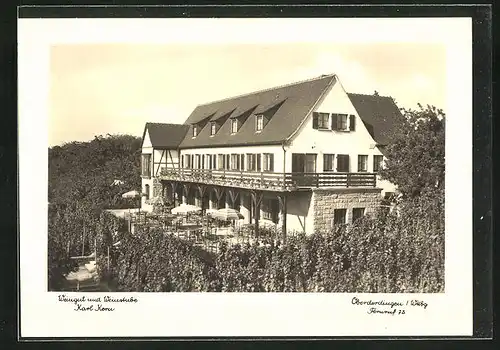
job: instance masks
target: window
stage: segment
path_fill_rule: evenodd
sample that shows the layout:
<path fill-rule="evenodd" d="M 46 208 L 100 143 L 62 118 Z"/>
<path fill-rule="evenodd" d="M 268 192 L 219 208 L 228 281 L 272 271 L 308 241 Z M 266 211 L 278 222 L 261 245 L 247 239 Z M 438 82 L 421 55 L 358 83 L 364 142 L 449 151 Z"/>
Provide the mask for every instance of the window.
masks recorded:
<path fill-rule="evenodd" d="M 245 155 L 243 154 L 241 154 L 240 157 L 240 170 L 244 170 L 245 159 Z"/>
<path fill-rule="evenodd" d="M 367 172 L 368 168 L 368 164 L 367 166 L 368 160 L 368 156 L 366 155 L 358 155 L 358 172 Z"/>
<path fill-rule="evenodd" d="M 330 171 L 334 171 L 334 159 L 335 155 L 333 154 L 324 154 L 323 157 L 323 171 L 326 172 Z"/>
<path fill-rule="evenodd" d="M 250 171 L 261 171 L 261 154 L 247 154 L 247 170 Z"/>
<path fill-rule="evenodd" d="M 198 134 L 198 127 L 197 125 L 193 125 L 193 135 L 191 136 L 196 137 Z"/>
<path fill-rule="evenodd" d="M 215 135 L 217 131 L 217 126 L 215 121 L 214 121 L 210 123 L 210 135 Z"/>
<path fill-rule="evenodd" d="M 149 200 L 150 196 L 150 185 L 146 184 L 145 187 L 144 194 L 145 192 L 145 199 L 148 200 Z"/>
<path fill-rule="evenodd" d="M 225 170 L 229 170 L 230 168 L 230 154 L 226 154 L 228 155 L 225 155 L 225 162 L 224 166 L 225 164 L 224 168 Z"/>
<path fill-rule="evenodd" d="M 312 173 L 316 172 L 316 154 L 306 154 L 305 159 L 305 172 L 308 173 Z"/>
<path fill-rule="evenodd" d="M 194 155 L 190 155 L 190 164 L 191 168 L 194 168 L 194 159 L 195 161 Z"/>
<path fill-rule="evenodd" d="M 382 169 L 383 165 L 383 156 L 381 155 L 374 155 L 373 158 L 373 170 L 374 172 L 378 172 Z"/>
<path fill-rule="evenodd" d="M 142 157 L 142 176 L 148 176 L 148 178 L 151 174 L 151 154 L 143 154 Z"/>
<path fill-rule="evenodd" d="M 365 213 L 365 208 L 353 208 L 352 222 L 354 223 L 359 219 L 363 217 Z"/>
<path fill-rule="evenodd" d="M 348 116 L 345 114 L 339 114 L 337 120 L 337 130 L 339 130 L 344 131 L 348 129 L 348 125 L 347 122 Z"/>
<path fill-rule="evenodd" d="M 206 169 L 212 169 L 211 166 L 212 165 L 211 158 L 212 156 L 210 154 L 206 154 L 205 156 L 206 160 L 205 162 L 206 166 Z"/>
<path fill-rule="evenodd" d="M 263 166 L 263 170 L 267 172 L 274 172 L 274 154 L 270 153 L 267 153 L 263 154 L 263 162 L 264 162 Z"/>
<path fill-rule="evenodd" d="M 231 154 L 231 170 L 239 170 L 240 164 L 239 165 L 240 159 L 240 158 L 238 154 Z"/>
<path fill-rule="evenodd" d="M 225 158 L 223 154 L 218 154 L 217 158 L 217 169 L 219 170 L 223 170 L 225 166 L 224 161 L 225 163 Z"/>
<path fill-rule="evenodd" d="M 332 130 L 346 131 L 350 130 L 348 128 L 348 115 L 346 114 L 332 114 L 331 126 Z"/>
<path fill-rule="evenodd" d="M 318 119 L 318 129 L 329 129 L 329 124 L 328 126 L 329 118 L 329 114 L 327 113 L 317 113 Z"/>
<path fill-rule="evenodd" d="M 263 129 L 264 123 L 264 119 L 263 115 L 257 115 L 256 118 L 256 131 L 261 131 Z"/>
<path fill-rule="evenodd" d="M 191 160 L 191 156 L 189 155 L 184 155 L 184 168 L 187 168 L 188 169 L 192 167 Z"/>
<path fill-rule="evenodd" d="M 216 157 L 215 155 L 211 155 L 211 160 L 212 164 L 211 165 L 211 169 L 216 169 Z"/>
<path fill-rule="evenodd" d="M 237 133 L 238 129 L 238 120 L 236 119 L 232 119 L 231 122 L 231 132 L 232 134 Z"/>
<path fill-rule="evenodd" d="M 340 172 L 349 172 L 349 155 L 343 155 L 339 154 L 338 156 L 337 154 L 337 171 Z"/>
<path fill-rule="evenodd" d="M 345 224 L 346 222 L 346 209 L 334 209 L 334 218 L 333 223 L 334 225 Z"/>

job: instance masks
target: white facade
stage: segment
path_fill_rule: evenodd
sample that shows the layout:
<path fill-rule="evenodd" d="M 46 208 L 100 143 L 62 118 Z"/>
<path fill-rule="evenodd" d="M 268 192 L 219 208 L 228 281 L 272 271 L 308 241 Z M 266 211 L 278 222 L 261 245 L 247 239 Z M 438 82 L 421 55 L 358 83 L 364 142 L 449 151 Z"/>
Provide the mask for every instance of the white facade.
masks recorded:
<path fill-rule="evenodd" d="M 356 173 L 360 170 L 367 173 L 374 173 L 374 156 L 383 157 L 375 141 L 368 131 L 338 79 L 325 92 L 309 113 L 295 133 L 283 144 L 273 145 L 226 147 L 205 147 L 175 150 L 163 150 L 153 149 L 148 132 L 145 133 L 142 150 L 143 155 L 151 154 L 151 166 L 150 173 L 142 178 L 142 189 L 144 193 L 148 185 L 151 199 L 153 191 L 153 177 L 159 175 L 162 168 L 177 168 L 182 164 L 185 156 L 190 155 L 204 157 L 204 168 L 209 168 L 208 163 L 209 156 L 215 156 L 216 162 L 215 170 L 220 168 L 218 155 L 245 155 L 243 166 L 240 165 L 239 170 L 247 171 L 248 154 L 273 154 L 273 172 L 278 173 L 292 173 L 292 162 L 293 154 L 316 154 L 315 172 L 324 173 L 324 155 L 328 153 L 333 161 L 332 168 L 326 170 L 333 173 L 337 172 L 338 155 L 349 155 L 349 167 L 346 172 Z M 313 232 L 314 226 L 314 214 L 313 196 L 310 191 L 297 191 L 288 193 L 286 211 L 286 226 L 289 231 L 297 231 L 309 233 Z M 328 113 L 329 117 L 333 114 L 342 114 L 354 116 L 354 130 L 350 129 L 351 124 L 347 121 L 347 130 L 342 131 L 332 130 L 331 125 L 331 119 L 326 123 L 327 127 L 323 129 L 313 128 L 313 117 L 314 113 Z M 382 195 L 386 192 L 395 192 L 395 186 L 386 180 L 382 180 L 377 176 L 377 187 L 382 189 Z M 358 169 L 358 159 L 359 155 L 367 157 L 366 169 Z M 249 208 L 242 204 L 240 211 L 246 217 L 242 222 L 249 223 Z M 142 210 L 151 211 L 152 207 L 146 204 L 144 195 L 141 204 Z M 276 199 L 276 194 L 264 192 L 264 197 Z M 189 167 L 198 169 L 202 167 L 201 160 Z M 264 165 L 264 157 L 261 156 L 261 171 L 265 172 Z M 275 224 L 262 218 L 260 224 Z M 226 166 L 226 171 L 231 171 L 233 165 Z M 238 138 L 237 133 L 231 137 Z M 261 211 L 261 218 L 265 217 Z M 280 219 L 278 226 L 282 224 Z"/>

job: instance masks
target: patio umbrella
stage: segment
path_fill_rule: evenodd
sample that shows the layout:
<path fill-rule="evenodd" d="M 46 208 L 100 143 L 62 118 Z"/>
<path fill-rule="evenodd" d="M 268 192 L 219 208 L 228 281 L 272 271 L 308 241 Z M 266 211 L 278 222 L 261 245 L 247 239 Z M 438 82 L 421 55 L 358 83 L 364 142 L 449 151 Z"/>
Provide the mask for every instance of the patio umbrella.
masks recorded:
<path fill-rule="evenodd" d="M 201 211 L 201 208 L 193 205 L 185 204 L 181 204 L 181 205 L 174 208 L 171 211 L 172 214 L 185 214 L 193 212 Z"/>
<path fill-rule="evenodd" d="M 233 220 L 237 220 L 242 219 L 244 218 L 242 214 L 238 211 L 236 209 L 228 208 L 223 208 L 209 214 L 214 218 L 219 219 L 224 221 Z"/>
<path fill-rule="evenodd" d="M 135 190 L 127 192 L 123 194 L 122 193 L 122 198 L 134 198 L 140 196 L 140 192 Z"/>

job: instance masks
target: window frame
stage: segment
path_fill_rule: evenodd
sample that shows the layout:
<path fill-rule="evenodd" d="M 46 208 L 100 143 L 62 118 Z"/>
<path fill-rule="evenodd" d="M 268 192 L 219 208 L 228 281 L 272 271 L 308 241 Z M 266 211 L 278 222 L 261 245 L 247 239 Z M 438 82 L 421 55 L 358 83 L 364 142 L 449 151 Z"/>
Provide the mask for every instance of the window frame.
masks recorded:
<path fill-rule="evenodd" d="M 231 119 L 231 134 L 236 134 L 238 132 L 239 128 L 239 124 L 238 119 L 234 118 L 235 119 Z"/>
<path fill-rule="evenodd" d="M 151 173 L 152 165 L 151 167 L 152 154 L 146 153 L 142 154 L 141 176 L 150 177 L 151 177 Z"/>
<path fill-rule="evenodd" d="M 215 121 L 211 121 L 210 124 L 210 136 L 212 136 L 216 134 L 217 132 L 217 125 Z"/>
<path fill-rule="evenodd" d="M 357 207 L 352 209 L 352 223 L 354 223 L 358 220 L 364 217 L 366 213 L 366 208 L 362 207 Z M 360 216 L 356 217 L 355 212 L 359 210 L 362 210 L 362 212 Z"/>
<path fill-rule="evenodd" d="M 360 172 L 368 172 L 368 155 L 358 155 L 358 167 L 357 171 Z M 365 167 L 361 167 L 363 164 L 364 166 Z M 363 163 L 364 160 L 364 164 Z"/>
<path fill-rule="evenodd" d="M 376 173 L 381 172 L 379 171 L 383 169 L 383 161 L 384 163 L 383 155 L 373 155 L 373 172 Z M 377 159 L 379 159 L 381 160 L 377 162 Z"/>
<path fill-rule="evenodd" d="M 217 154 L 217 170 L 224 170 L 225 155 L 223 154 Z"/>
<path fill-rule="evenodd" d="M 334 209 L 332 224 L 333 222 L 333 226 L 338 225 L 342 225 L 346 224 L 347 220 L 347 209 L 345 208 L 337 208 L 339 209 Z M 342 222 L 337 222 L 337 219 L 341 216 L 336 216 L 338 215 L 336 214 L 340 212 L 343 212 L 342 218 Z"/>
<path fill-rule="evenodd" d="M 349 115 L 347 114 L 337 114 L 337 129 L 335 130 L 342 131 L 349 131 Z"/>
<path fill-rule="evenodd" d="M 323 172 L 335 172 L 335 154 L 332 154 L 327 153 L 323 154 Z M 331 167 L 329 168 L 326 167 L 327 163 L 328 163 L 331 162 Z M 329 158 L 329 162 L 325 161 Z"/>
<path fill-rule="evenodd" d="M 330 113 L 321 112 L 317 112 L 317 129 L 322 130 L 330 130 L 329 119 L 330 121 Z M 326 120 L 322 118 L 326 117 Z"/>
<path fill-rule="evenodd" d="M 274 172 L 274 153 L 263 153 L 262 162 L 262 168 L 264 172 Z"/>
<path fill-rule="evenodd" d="M 317 169 L 317 154 L 315 153 L 307 153 L 305 154 L 304 163 L 304 172 L 307 173 L 316 173 Z M 314 168 L 312 171 L 308 171 L 308 164 L 309 164 L 311 157 L 313 160 Z"/>
<path fill-rule="evenodd" d="M 337 159 L 336 170 L 337 172 L 344 173 L 348 173 L 350 170 L 350 158 L 349 154 L 337 154 L 336 159 Z M 344 166 L 345 165 L 347 165 L 346 170 L 342 169 L 340 169 L 340 165 Z M 340 159 L 347 160 L 345 164 L 344 161 L 340 161 Z"/>
<path fill-rule="evenodd" d="M 198 127 L 197 125 L 193 125 L 193 129 L 192 136 L 193 138 L 197 137 L 198 133 Z"/>
<path fill-rule="evenodd" d="M 234 153 L 230 155 L 230 170 L 239 170 L 240 164 L 240 158 L 239 154 L 236 154 Z"/>
<path fill-rule="evenodd" d="M 264 116 L 261 114 L 257 115 L 256 116 L 256 132 L 262 131 L 264 127 Z M 260 127 L 259 129 L 259 125 L 261 125 Z"/>

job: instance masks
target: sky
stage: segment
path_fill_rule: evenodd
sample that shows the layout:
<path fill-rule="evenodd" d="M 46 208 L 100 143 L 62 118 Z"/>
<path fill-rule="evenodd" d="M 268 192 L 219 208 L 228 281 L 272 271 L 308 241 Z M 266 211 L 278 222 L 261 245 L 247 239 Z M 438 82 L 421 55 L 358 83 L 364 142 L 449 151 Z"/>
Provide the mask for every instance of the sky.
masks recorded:
<path fill-rule="evenodd" d="M 446 110 L 446 47 L 438 43 L 326 43 L 210 44 L 188 43 L 148 44 L 127 43 L 111 44 L 63 44 L 50 46 L 49 145 L 53 146 L 67 142 L 92 140 L 95 135 L 118 134 L 130 134 L 142 137 L 145 122 L 182 123 L 198 104 L 333 73 L 337 74 L 347 92 L 372 94 L 376 90 L 381 95 L 392 96 L 400 107 L 416 108 L 418 103 L 435 105 Z"/>

